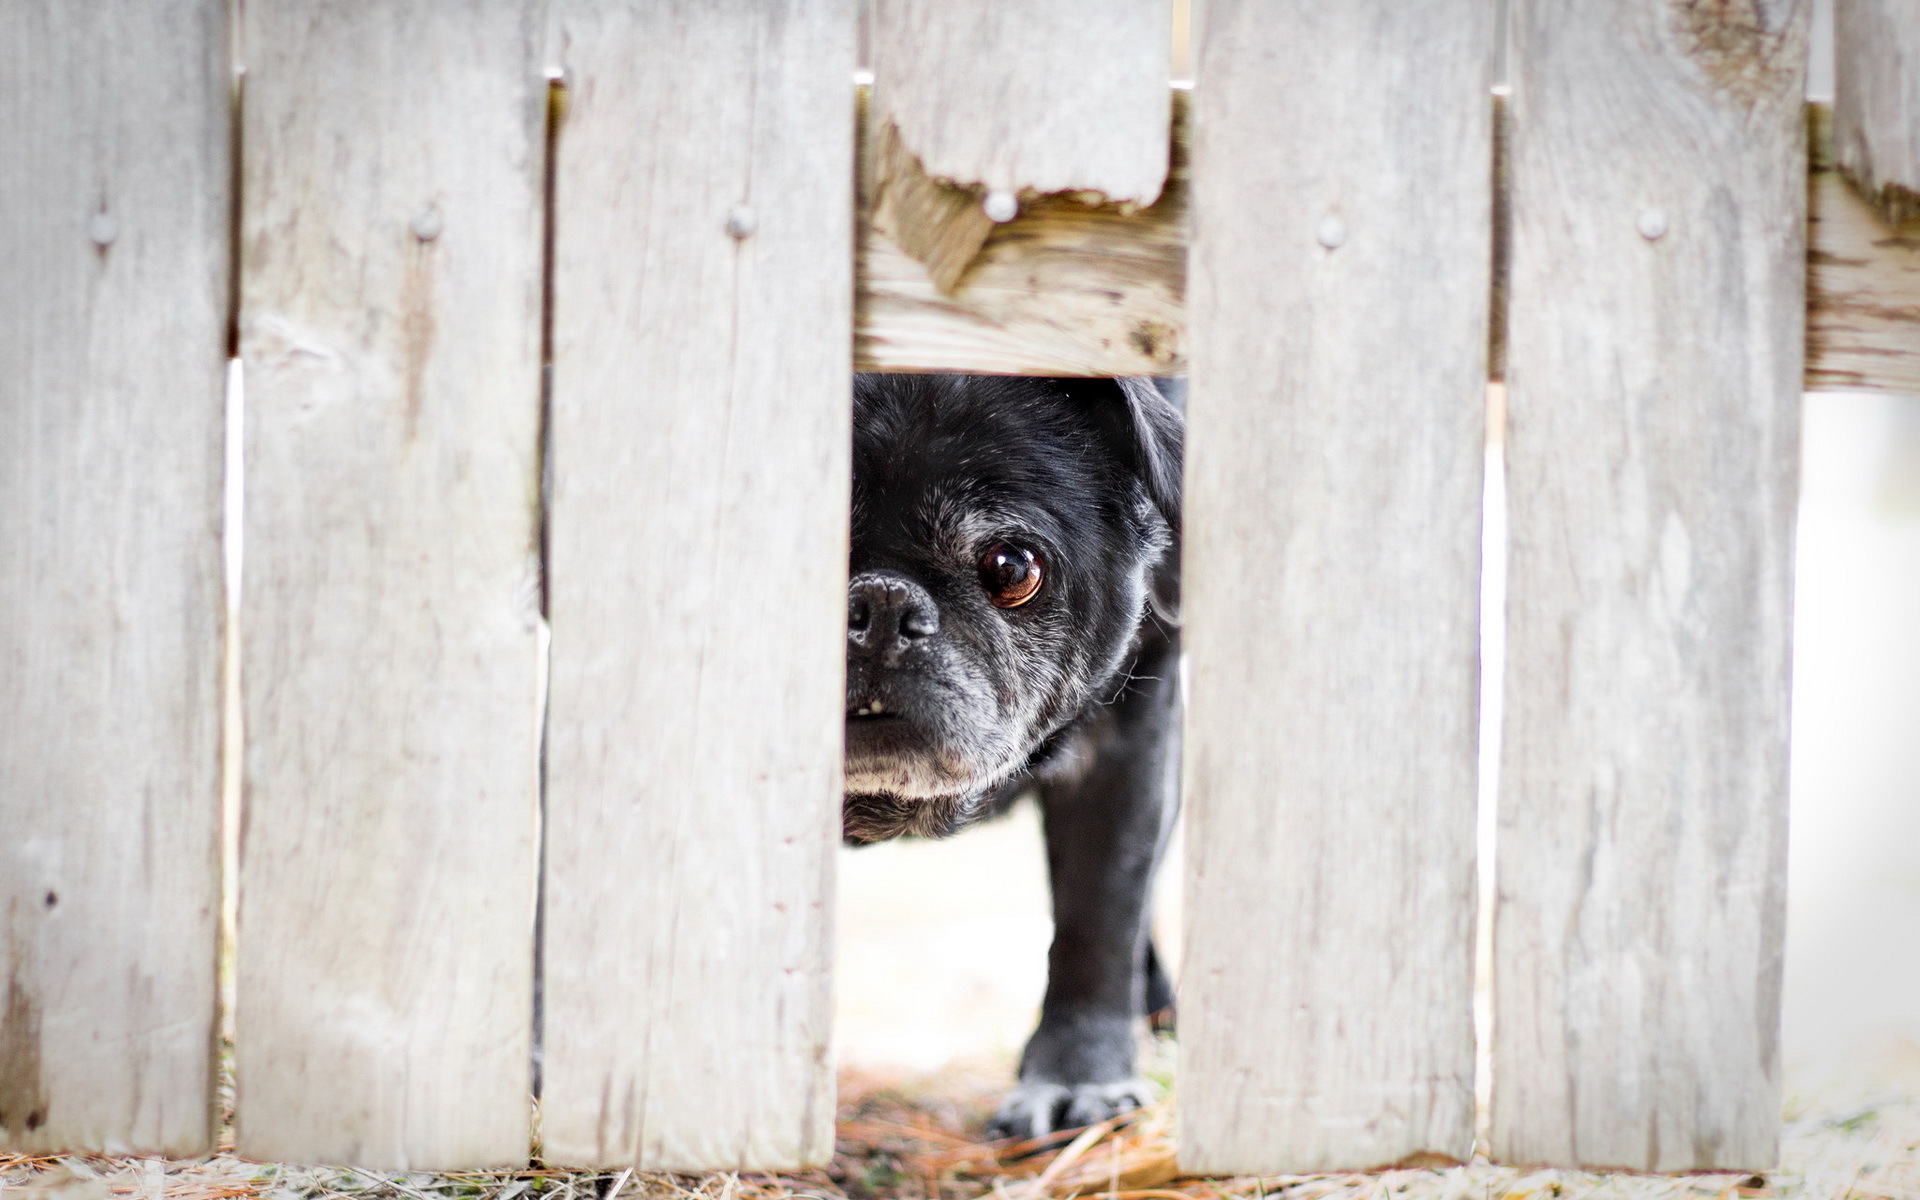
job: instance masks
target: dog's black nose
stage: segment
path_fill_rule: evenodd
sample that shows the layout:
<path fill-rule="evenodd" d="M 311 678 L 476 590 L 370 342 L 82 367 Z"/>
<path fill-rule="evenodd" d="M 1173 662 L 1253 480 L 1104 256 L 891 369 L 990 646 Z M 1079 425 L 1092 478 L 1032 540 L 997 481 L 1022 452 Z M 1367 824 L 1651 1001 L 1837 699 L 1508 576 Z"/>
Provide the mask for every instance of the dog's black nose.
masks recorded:
<path fill-rule="evenodd" d="M 868 573 L 855 578 L 849 586 L 848 635 L 850 646 L 876 653 L 901 650 L 937 632 L 939 628 L 938 609 L 929 593 L 919 585 L 901 576 L 881 573 Z"/>

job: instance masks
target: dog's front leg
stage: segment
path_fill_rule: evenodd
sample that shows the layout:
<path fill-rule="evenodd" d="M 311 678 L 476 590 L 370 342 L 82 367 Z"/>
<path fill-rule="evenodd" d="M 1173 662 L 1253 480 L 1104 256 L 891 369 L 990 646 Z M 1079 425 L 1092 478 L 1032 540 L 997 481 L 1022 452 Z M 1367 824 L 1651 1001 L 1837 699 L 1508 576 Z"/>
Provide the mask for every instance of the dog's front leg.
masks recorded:
<path fill-rule="evenodd" d="M 1135 1031 L 1146 1010 L 1148 895 L 1173 812 L 1171 770 L 1176 760 L 1174 653 L 1143 655 L 1126 695 L 1097 715 L 1086 733 L 1092 760 L 1064 777 L 1040 782 L 1055 927 L 1042 1018 L 1022 1057 L 1018 1086 L 996 1113 L 994 1134 L 1031 1139 L 1058 1129 L 1088 1125 L 1150 1102 L 1153 1089 L 1135 1075 Z"/>

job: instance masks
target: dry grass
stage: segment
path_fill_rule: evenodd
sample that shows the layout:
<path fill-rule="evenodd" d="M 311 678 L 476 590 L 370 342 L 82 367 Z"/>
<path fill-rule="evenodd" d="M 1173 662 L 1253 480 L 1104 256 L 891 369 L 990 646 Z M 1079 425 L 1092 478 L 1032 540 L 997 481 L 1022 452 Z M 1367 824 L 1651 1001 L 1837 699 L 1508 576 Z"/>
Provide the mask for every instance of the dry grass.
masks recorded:
<path fill-rule="evenodd" d="M 734 1173 L 694 1176 L 624 1172 L 584 1172 L 534 1167 L 513 1171 L 399 1174 L 253 1163 L 223 1152 L 192 1161 L 84 1156 L 0 1157 L 0 1192 L 12 1200 L 375 1200 L 854 1200 L 1415 1200 L 1696 1200 L 1777 1197 L 1783 1200 L 1920 1200 L 1920 1097 L 1843 1108 L 1807 1104 L 1785 1129 L 1781 1169 L 1763 1178 L 1737 1175 L 1657 1176 L 1520 1169 L 1486 1164 L 1345 1174 L 1196 1179 L 1178 1175 L 1171 1102 L 1040 1145 L 983 1144 L 977 1134 L 1005 1078 L 990 1072 L 949 1071 L 931 1079 L 843 1073 L 835 1159 L 825 1170 L 787 1175 Z"/>

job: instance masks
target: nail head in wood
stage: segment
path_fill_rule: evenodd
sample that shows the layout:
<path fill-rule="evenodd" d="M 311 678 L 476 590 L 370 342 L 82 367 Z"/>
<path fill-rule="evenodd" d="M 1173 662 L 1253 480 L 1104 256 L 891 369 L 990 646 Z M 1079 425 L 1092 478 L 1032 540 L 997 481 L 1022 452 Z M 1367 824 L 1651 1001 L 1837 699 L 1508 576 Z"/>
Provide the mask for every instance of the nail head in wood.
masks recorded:
<path fill-rule="evenodd" d="M 88 235 L 92 242 L 102 248 L 109 246 L 117 239 L 117 222 L 111 214 L 103 211 L 94 214 L 90 219 L 88 226 Z"/>
<path fill-rule="evenodd" d="M 1336 249 L 1343 245 L 1347 237 L 1347 227 L 1343 219 L 1335 214 L 1327 214 L 1319 223 L 1316 230 L 1316 239 L 1327 249 Z"/>
<path fill-rule="evenodd" d="M 996 189 L 989 192 L 984 199 L 983 208 L 987 217 L 996 223 L 1006 223 L 1018 216 L 1019 206 L 1018 198 L 1011 190 Z"/>
<path fill-rule="evenodd" d="M 430 242 L 437 238 L 444 229 L 444 217 L 436 205 L 429 205 L 416 214 L 410 223 L 410 228 L 415 237 L 422 242 Z"/>
<path fill-rule="evenodd" d="M 726 232 L 736 240 L 744 239 L 752 235 L 757 229 L 757 217 L 751 208 L 745 205 L 737 205 L 729 211 L 725 226 Z"/>
<path fill-rule="evenodd" d="M 1636 224 L 1638 231 L 1644 239 L 1651 241 L 1660 239 L 1668 231 L 1668 222 L 1664 211 L 1658 207 L 1649 206 L 1642 208 L 1638 215 Z"/>

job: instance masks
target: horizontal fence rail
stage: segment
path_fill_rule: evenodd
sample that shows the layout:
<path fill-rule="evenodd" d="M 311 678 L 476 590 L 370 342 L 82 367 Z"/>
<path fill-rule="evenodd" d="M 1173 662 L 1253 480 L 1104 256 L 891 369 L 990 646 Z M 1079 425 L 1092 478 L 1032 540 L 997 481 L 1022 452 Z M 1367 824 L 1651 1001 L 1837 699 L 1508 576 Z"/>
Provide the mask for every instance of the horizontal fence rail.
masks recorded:
<path fill-rule="evenodd" d="M 840 794 L 850 369 L 1192 376 L 1186 574 L 1191 690 L 1184 773 L 1193 816 L 1180 1101 L 1188 1169 L 1277 1173 L 1464 1159 L 1473 1135 L 1471 954 L 1483 390 L 1491 370 L 1509 382 L 1512 563 L 1496 966 L 1494 1156 L 1511 1161 L 1665 1170 L 1768 1167 L 1777 1131 L 1789 593 L 1799 390 L 1843 386 L 1920 394 L 1919 58 L 1900 0 L 1842 0 L 1836 107 L 1802 105 L 1806 7 L 1515 4 L 1513 95 L 1493 102 L 1494 6 L 1459 0 L 1208 3 L 1193 94 L 1165 86 L 1166 0 L 1040 5 L 1018 26 L 984 4 L 875 0 L 873 89 L 855 93 L 853 0 L 591 0 L 245 6 L 240 90 L 226 0 L 1 6 L 0 206 L 0 1144 L 13 1150 L 202 1153 L 213 1140 L 219 851 L 221 373 L 233 339 L 247 371 L 247 568 L 240 625 L 245 759 L 234 1027 L 240 1153 L 405 1170 L 525 1161 L 534 1049 L 543 1042 L 542 1150 L 548 1163 L 698 1169 L 798 1167 L 832 1154 L 831 909 Z"/>
<path fill-rule="evenodd" d="M 1107 375 L 1184 373 L 1189 365 L 1187 298 L 1191 132 L 1189 94 L 1175 90 L 1168 184 L 1153 206 L 1132 212 L 1066 197 L 1039 197 L 1024 205 L 1019 219 L 989 232 L 954 292 L 942 292 L 921 263 L 899 248 L 871 216 L 871 187 L 862 193 L 854 363 L 860 370 Z M 1909 216 L 1897 229 L 1838 172 L 1831 149 L 1832 105 L 1808 104 L 1810 190 L 1808 211 L 1805 386 L 1810 390 L 1849 389 L 1920 395 L 1920 230 Z M 1507 329 L 1497 322 L 1491 330 L 1493 376 L 1501 377 Z M 871 133 L 860 140 L 864 153 L 874 154 Z M 1507 103 L 1489 98 L 1502 122 Z"/>

